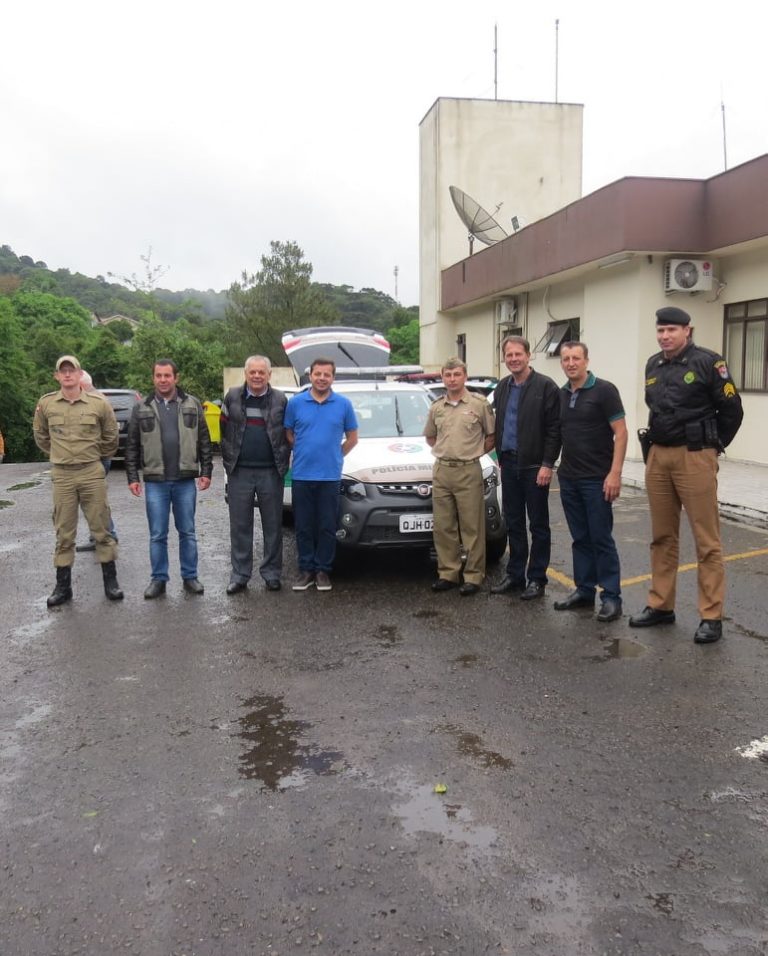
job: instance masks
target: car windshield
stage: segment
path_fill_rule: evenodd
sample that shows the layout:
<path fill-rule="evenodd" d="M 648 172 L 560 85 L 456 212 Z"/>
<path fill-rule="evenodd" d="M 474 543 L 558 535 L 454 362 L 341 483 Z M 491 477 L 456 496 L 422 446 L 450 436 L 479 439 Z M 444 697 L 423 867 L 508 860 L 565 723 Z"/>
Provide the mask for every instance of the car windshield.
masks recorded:
<path fill-rule="evenodd" d="M 431 403 L 429 396 L 421 390 L 383 391 L 373 390 L 369 391 L 350 391 L 345 393 L 353 404 L 358 421 L 360 438 L 386 438 L 395 436 L 416 437 L 422 435 L 427 416 Z"/>

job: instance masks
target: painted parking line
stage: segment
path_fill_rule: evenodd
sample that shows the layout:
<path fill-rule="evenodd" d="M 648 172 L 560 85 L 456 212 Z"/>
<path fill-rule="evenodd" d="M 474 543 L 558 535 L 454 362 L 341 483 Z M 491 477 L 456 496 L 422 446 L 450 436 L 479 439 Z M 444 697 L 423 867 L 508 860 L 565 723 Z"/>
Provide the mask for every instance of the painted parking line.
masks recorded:
<path fill-rule="evenodd" d="M 724 562 L 732 562 L 760 556 L 768 555 L 768 548 L 764 548 L 736 554 L 724 556 Z M 574 581 L 567 576 L 559 572 L 549 568 L 547 572 L 550 577 L 569 588 L 573 589 L 575 585 Z M 621 581 L 622 588 L 646 582 L 651 580 L 651 573 L 646 574 L 625 579 Z M 699 565 L 695 562 L 678 566 L 677 572 L 680 573 L 696 570 Z"/>

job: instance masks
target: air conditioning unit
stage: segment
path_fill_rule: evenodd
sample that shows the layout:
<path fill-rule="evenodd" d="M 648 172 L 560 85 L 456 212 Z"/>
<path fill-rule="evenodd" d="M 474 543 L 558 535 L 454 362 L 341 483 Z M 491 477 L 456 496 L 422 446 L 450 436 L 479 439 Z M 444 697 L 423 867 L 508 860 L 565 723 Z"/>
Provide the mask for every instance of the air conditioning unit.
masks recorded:
<path fill-rule="evenodd" d="M 714 272 L 714 266 L 711 260 L 705 259 L 671 259 L 666 261 L 664 271 L 664 289 L 665 293 L 676 292 L 686 292 L 691 293 L 709 291 L 713 288 Z"/>
<path fill-rule="evenodd" d="M 495 304 L 495 321 L 497 326 L 508 326 L 516 324 L 517 308 L 516 299 L 513 297 L 498 300 Z"/>

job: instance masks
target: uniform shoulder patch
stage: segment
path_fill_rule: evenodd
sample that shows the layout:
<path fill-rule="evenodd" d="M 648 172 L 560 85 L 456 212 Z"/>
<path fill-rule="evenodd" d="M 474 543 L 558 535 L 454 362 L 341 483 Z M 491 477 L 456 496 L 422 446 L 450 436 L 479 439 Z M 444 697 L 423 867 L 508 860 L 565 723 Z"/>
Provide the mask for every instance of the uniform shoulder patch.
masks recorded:
<path fill-rule="evenodd" d="M 732 382 L 728 381 L 723 387 L 723 395 L 727 398 L 731 398 L 736 395 L 736 391 L 735 387 Z"/>
<path fill-rule="evenodd" d="M 654 375 L 653 377 L 646 378 L 645 383 L 646 387 L 650 386 L 656 383 L 657 379 Z"/>
<path fill-rule="evenodd" d="M 729 378 L 729 373 L 727 363 L 722 359 L 714 363 L 714 367 L 717 372 L 721 378 L 725 380 Z"/>

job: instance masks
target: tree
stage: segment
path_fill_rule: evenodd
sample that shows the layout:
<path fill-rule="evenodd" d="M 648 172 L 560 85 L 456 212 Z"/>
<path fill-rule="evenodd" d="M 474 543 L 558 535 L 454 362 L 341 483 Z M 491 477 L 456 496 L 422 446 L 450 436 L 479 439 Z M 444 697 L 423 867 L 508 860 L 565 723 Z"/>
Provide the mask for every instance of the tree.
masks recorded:
<path fill-rule="evenodd" d="M 168 324 L 156 319 L 148 319 L 143 322 L 135 334 L 129 351 L 129 362 L 126 378 L 128 385 L 146 394 L 152 388 L 152 368 L 158 359 L 169 358 L 179 367 L 181 387 L 202 400 L 221 396 L 223 389 L 223 368 L 225 364 L 225 347 L 219 343 L 200 341 L 196 336 L 196 329 L 184 320 Z"/>
<path fill-rule="evenodd" d="M 155 292 L 158 281 L 168 272 L 169 266 L 153 265 L 152 260 L 153 249 L 150 244 L 145 255 L 138 256 L 143 264 L 143 276 L 139 277 L 134 272 L 129 277 L 108 273 L 111 278 L 116 278 L 135 292 L 142 293 L 146 299 L 148 308 L 152 316 L 157 316 L 158 312 Z"/>
<path fill-rule="evenodd" d="M 391 328 L 388 333 L 388 338 L 391 348 L 390 361 L 394 364 L 417 364 L 419 360 L 419 321 L 417 317 L 404 325 Z"/>
<path fill-rule="evenodd" d="M 312 265 L 304 259 L 304 253 L 295 242 L 271 241 L 271 255 L 261 257 L 261 270 L 255 276 L 243 271 L 240 282 L 233 283 L 230 288 L 227 318 L 234 335 L 235 342 L 233 360 L 242 361 L 251 353 L 265 354 L 274 364 L 283 364 L 285 360 L 280 338 L 284 332 L 295 328 L 329 325 L 338 321 L 338 314 L 311 282 Z"/>
<path fill-rule="evenodd" d="M 38 460 L 43 457 L 34 444 L 32 432 L 32 419 L 37 399 L 43 390 L 40 386 L 37 370 L 27 354 L 25 333 L 23 323 L 15 314 L 10 299 L 0 297 L 0 395 L 4 396 L 0 410 L 0 426 L 6 443 L 6 460 L 16 462 Z M 48 373 L 49 389 L 55 384 Z"/>

